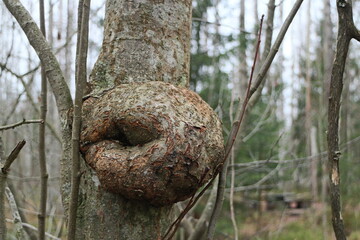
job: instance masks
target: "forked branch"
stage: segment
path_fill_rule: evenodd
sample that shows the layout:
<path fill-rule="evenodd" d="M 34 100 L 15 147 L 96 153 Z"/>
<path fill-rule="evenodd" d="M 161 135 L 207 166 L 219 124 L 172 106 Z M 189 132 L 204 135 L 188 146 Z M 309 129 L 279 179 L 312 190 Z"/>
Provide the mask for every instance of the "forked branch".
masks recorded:
<path fill-rule="evenodd" d="M 264 79 L 277 53 L 287 31 L 292 21 L 299 9 L 303 1 L 304 0 L 297 0 L 294 5 L 284 23 L 281 28 L 279 33 L 271 49 L 259 71 L 254 84 L 252 84 L 252 74 L 251 74 L 247 93 L 243 104 L 237 112 L 234 123 L 231 130 L 226 144 L 225 151 L 224 163 L 220 174 L 220 178 L 218 190 L 218 196 L 216 206 L 215 204 L 213 215 L 210 221 L 207 237 L 208 240 L 212 240 L 215 230 L 215 225 L 221 209 L 225 187 L 220 186 L 225 184 L 226 176 L 227 160 L 231 152 L 231 150 L 234 144 L 240 128 L 241 124 L 243 118 L 248 104 L 253 94 L 257 91 Z"/>
<path fill-rule="evenodd" d="M 21 3 L 19 0 L 3 0 L 3 1 L 7 8 L 16 19 L 26 35 L 31 45 L 34 49 L 39 57 L 45 69 L 46 75 L 54 93 L 58 109 L 60 116 L 65 117 L 67 112 L 72 106 L 72 101 L 70 92 L 69 88 L 66 83 L 62 72 L 59 64 L 54 54 L 52 53 L 51 48 L 41 32 L 39 28 L 29 13 Z"/>

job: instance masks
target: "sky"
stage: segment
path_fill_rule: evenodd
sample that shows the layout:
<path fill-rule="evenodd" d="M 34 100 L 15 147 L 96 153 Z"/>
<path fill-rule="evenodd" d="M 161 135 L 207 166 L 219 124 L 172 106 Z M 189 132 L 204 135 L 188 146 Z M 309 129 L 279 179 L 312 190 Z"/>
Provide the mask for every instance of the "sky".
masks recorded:
<path fill-rule="evenodd" d="M 293 113 L 295 102 L 293 102 L 293 94 L 301 84 L 297 78 L 294 78 L 294 69 L 291 64 L 297 61 L 299 53 L 303 47 L 306 29 L 305 27 L 308 23 L 307 14 L 308 3 L 311 2 L 311 17 L 313 22 L 318 22 L 322 15 L 323 1 L 304 1 L 300 10 L 294 21 L 290 27 L 280 50 L 285 58 L 283 80 L 288 87 L 283 91 L 285 101 L 284 110 L 285 116 Z M 2 40 L 3 49 L 10 49 L 12 40 L 16 46 L 14 53 L 18 58 L 13 64 L 15 68 L 19 73 L 23 73 L 28 67 L 28 58 L 35 58 L 34 62 L 31 66 L 36 66 L 37 58 L 34 51 L 28 47 L 27 40 L 17 24 L 4 7 L 2 5 L 1 10 L 1 23 L 7 26 L 0 29 L 0 37 Z M 236 34 L 239 32 L 239 27 L 240 0 L 222 0 L 219 5 L 220 25 L 219 30 L 223 35 Z M 102 30 L 98 25 L 97 19 L 104 16 L 104 12 L 103 1 L 92 1 L 91 7 L 93 16 L 90 31 L 90 38 L 93 44 L 90 44 L 88 69 L 91 69 L 96 60 L 102 39 Z M 67 9 L 67 3 L 72 1 L 58 0 L 46 1 L 46 9 L 49 9 L 49 2 L 55 4 L 54 18 L 57 29 L 64 30 L 66 25 L 67 20 L 66 11 L 60 16 L 58 9 Z M 275 16 L 274 39 L 284 19 L 292 7 L 295 0 L 277 0 L 276 4 L 282 4 L 278 7 L 283 7 L 283 20 L 277 15 Z M 254 32 L 253 27 L 255 25 L 254 12 L 254 1 L 247 0 L 245 4 L 246 10 L 246 21 L 245 31 Z M 37 2 L 29 0 L 22 0 L 24 4 L 31 13 L 35 20 L 39 19 Z M 267 9 L 267 0 L 258 0 L 258 15 L 266 15 Z M 208 16 L 208 22 L 215 22 L 215 9 L 210 9 Z M 232 63 L 226 63 L 221 66 L 224 70 L 232 71 Z M 1 61 L 5 58 L 6 50 L 0 54 Z M 8 35 L 12 28 L 16 29 L 12 36 Z M 54 43 L 55 48 L 61 46 L 62 42 Z M 333 5 L 333 12 L 332 16 L 336 17 L 335 7 Z M 312 34 L 311 41 L 316 41 L 315 34 Z M 74 84 L 71 80 L 71 87 L 73 93 L 74 91 Z M 73 44 L 75 47 L 75 37 L 73 37 Z M 315 32 L 314 27 L 310 31 Z M 337 22 L 334 18 L 332 22 Z M 209 29 L 211 32 L 211 24 Z M 94 15 L 98 16 L 95 19 Z"/>

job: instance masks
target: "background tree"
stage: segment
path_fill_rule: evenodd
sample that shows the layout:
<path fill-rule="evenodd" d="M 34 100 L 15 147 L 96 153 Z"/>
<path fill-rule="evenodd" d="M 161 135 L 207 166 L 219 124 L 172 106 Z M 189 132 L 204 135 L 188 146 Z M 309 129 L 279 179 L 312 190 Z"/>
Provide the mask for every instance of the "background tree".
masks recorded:
<path fill-rule="evenodd" d="M 188 85 L 190 16 L 191 0 L 177 3 L 138 3 L 122 1 L 108 1 L 106 7 L 104 42 L 100 55 L 91 76 L 88 93 L 86 97 L 83 119 L 88 121 L 82 123 L 81 146 L 86 160 L 92 169 L 84 165 L 82 170 L 73 172 L 73 176 L 82 173 L 83 183 L 77 215 L 77 238 L 88 239 L 152 239 L 161 237 L 170 223 L 171 204 L 190 196 L 213 175 L 222 157 L 222 136 L 219 122 L 206 103 L 193 93 L 183 88 Z M 62 166 L 62 195 L 65 208 L 69 203 L 69 189 L 71 166 L 71 149 L 75 149 L 76 144 L 71 145 L 71 132 L 77 129 L 75 124 L 71 125 L 71 110 L 73 106 L 69 90 L 66 84 L 58 63 L 36 25 L 27 11 L 17 1 L 4 1 L 8 9 L 17 19 L 42 62 L 53 90 L 62 124 L 63 161 Z M 74 116 L 75 121 L 79 102 L 75 103 Z M 120 14 L 116 9 L 125 9 Z M 124 99 L 124 105 L 117 104 Z M 126 195 L 127 200 L 118 194 Z M 124 211 L 122 218 L 117 217 Z M 118 88 L 118 84 L 127 84 Z M 165 82 L 174 84 L 159 84 Z M 141 109 L 144 105 L 149 108 Z"/>
<path fill-rule="evenodd" d="M 225 200 L 215 231 L 214 239 L 235 238 L 237 230 L 238 238 L 279 239 L 330 239 L 334 234 L 330 226 L 330 207 L 327 192 L 328 176 L 325 163 L 326 159 L 327 105 L 332 62 L 335 48 L 335 31 L 332 21 L 336 21 L 336 1 L 313 1 L 310 11 L 312 18 L 310 49 L 306 55 L 307 6 L 303 7 L 279 50 L 279 54 L 266 76 L 266 81 L 244 125 L 240 135 L 241 141 L 230 166 L 224 194 Z M 219 1 L 194 0 L 192 29 L 190 77 L 190 88 L 198 92 L 215 110 L 222 120 L 224 137 L 228 135 L 234 110 L 243 97 L 234 93 L 245 90 L 234 87 L 239 84 L 239 37 L 242 32 L 246 42 L 246 64 L 250 67 L 255 46 L 259 15 L 265 14 L 264 31 L 258 64 L 265 56 L 267 28 L 271 28 L 275 37 L 293 1 L 274 1 L 274 25 L 269 25 L 267 8 L 272 7 L 268 0 L 245 2 L 244 11 L 245 31 L 240 31 L 240 20 L 241 6 L 239 0 Z M 1 1 L 0 11 L 2 18 L 0 36 L 4 51 L 0 51 L 0 133 L 4 143 L 4 152 L 9 153 L 19 140 L 26 139 L 27 143 L 12 166 L 7 176 L 7 181 L 16 201 L 24 230 L 36 240 L 37 218 L 39 212 L 40 190 L 38 186 L 40 175 L 37 152 L 39 140 L 38 131 L 40 110 L 40 75 L 38 58 L 15 21 Z M 345 220 L 345 230 L 349 239 L 357 239 L 360 219 L 358 213 L 359 186 L 355 184 L 360 169 L 357 163 L 359 153 L 358 94 L 359 85 L 357 57 L 359 45 L 351 44 L 345 69 L 339 133 L 339 147 L 342 153 L 339 164 L 342 175 L 341 187 L 342 215 Z M 45 234 L 53 239 L 64 238 L 68 231 L 65 220 L 65 212 L 60 197 L 60 165 L 58 160 L 61 156 L 61 125 L 52 94 L 48 94 L 48 111 L 46 125 L 45 149 L 49 176 Z M 75 92 L 75 53 L 77 32 L 74 21 L 77 15 L 75 3 L 70 1 L 45 1 L 48 38 L 73 97 Z M 184 218 L 177 235 L 177 239 L 197 239 L 204 235 L 216 195 L 206 192 L 195 206 Z M 273 210 L 264 210 L 265 203 L 271 203 L 272 195 L 291 196 L 301 199 L 310 199 L 311 180 L 309 169 L 317 161 L 317 179 L 321 185 L 321 198 L 308 209 L 289 209 L 280 204 Z M 105 1 L 93 1 L 90 11 L 89 57 L 87 70 L 89 74 L 99 54 L 104 26 Z M 306 113 L 306 79 L 310 80 L 311 86 L 310 90 L 312 119 L 311 142 L 317 144 L 319 152 L 307 153 L 308 135 L 305 127 Z M 9 238 L 15 237 L 19 224 L 15 225 L 9 203 L 6 198 L 6 218 Z M 39 14 L 37 2 L 22 0 L 37 23 Z M 178 202 L 173 210 L 174 216 L 186 208 L 188 201 Z M 360 7 L 355 1 L 352 6 L 355 12 Z M 91 96 L 84 99 L 95 101 Z M 153 135 L 147 131 L 149 139 Z M 358 23 L 357 15 L 353 22 Z M 216 185 L 210 192 L 216 191 Z"/>

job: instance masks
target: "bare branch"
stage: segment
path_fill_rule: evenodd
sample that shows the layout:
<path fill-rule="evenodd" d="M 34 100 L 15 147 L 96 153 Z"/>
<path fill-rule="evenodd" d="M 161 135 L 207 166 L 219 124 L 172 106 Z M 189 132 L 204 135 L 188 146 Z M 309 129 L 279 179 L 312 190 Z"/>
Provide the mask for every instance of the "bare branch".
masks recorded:
<path fill-rule="evenodd" d="M 30 43 L 37 53 L 43 65 L 44 65 L 47 76 L 50 83 L 55 96 L 59 113 L 62 118 L 65 118 L 68 110 L 72 105 L 72 101 L 70 91 L 66 83 L 61 70 L 58 62 L 54 55 L 51 51 L 51 49 L 35 22 L 29 13 L 24 7 L 19 0 L 3 0 L 3 1 L 8 9 L 18 22 L 26 35 Z"/>
<path fill-rule="evenodd" d="M 290 25 L 292 21 L 300 7 L 303 1 L 304 0 L 297 0 L 294 5 L 285 21 L 282 26 L 278 35 L 271 49 L 262 66 L 261 67 L 256 79 L 255 80 L 254 87 L 253 85 L 250 92 L 250 96 L 254 94 L 254 93 L 259 87 L 265 77 L 267 72 L 270 67 L 272 62 L 278 51 L 281 44 Z"/>
<path fill-rule="evenodd" d="M 332 213 L 332 223 L 334 232 L 337 240 L 346 240 L 346 235 L 344 221 L 341 212 L 340 175 L 340 165 L 339 165 L 341 153 L 339 147 L 339 119 L 341 100 L 343 85 L 343 77 L 350 41 L 352 38 L 358 36 L 354 33 L 358 32 L 353 22 L 352 5 L 352 1 L 337 0 L 338 20 L 339 18 L 337 42 L 335 57 L 331 74 L 331 75 L 328 110 L 328 129 L 327 133 L 328 149 L 328 154 L 330 186 L 329 190 Z"/>
<path fill-rule="evenodd" d="M 7 186 L 6 189 L 6 195 L 10 206 L 16 229 L 16 238 L 20 240 L 25 239 L 24 236 L 25 236 L 24 231 L 22 224 L 22 221 L 14 196 L 11 191 Z"/>
<path fill-rule="evenodd" d="M 32 69 L 25 73 L 20 75 L 18 74 L 17 74 L 9 68 L 4 64 L 0 63 L 0 68 L 5 70 L 20 80 L 20 81 L 23 86 L 26 93 L 27 97 L 31 104 L 34 110 L 39 114 L 40 112 L 29 89 L 30 81 L 31 83 L 33 79 L 33 75 L 28 83 L 25 82 L 23 78 L 29 74 L 31 74 L 35 72 L 39 67 L 40 66 L 39 64 L 36 68 Z M 50 131 L 58 142 L 61 142 L 61 139 L 59 135 L 55 129 L 54 125 L 46 121 L 45 123 L 49 129 Z"/>
<path fill-rule="evenodd" d="M 206 19 L 198 18 L 194 17 L 193 19 L 192 17 L 192 21 L 200 22 L 203 23 L 213 25 L 229 28 L 234 30 L 238 30 L 240 29 L 229 25 L 217 23 L 215 22 L 211 22 Z M 256 35 L 256 33 L 251 32 L 244 30 L 246 29 L 241 28 L 240 31 L 241 32 L 247 34 L 251 34 Z"/>
<path fill-rule="evenodd" d="M 15 203 L 20 211 L 19 212 L 22 223 L 26 223 L 28 222 L 26 214 L 23 213 L 27 212 L 23 210 L 19 204 L 19 197 L 18 195 L 17 188 L 13 185 L 12 181 L 8 181 L 8 188 L 11 190 Z M 26 232 L 30 240 L 36 240 L 38 239 L 36 234 L 31 230 L 30 229 L 25 227 L 24 229 Z M 8 173 L 8 176 L 7 174 L 8 179 L 12 179 L 11 178 Z"/>
<path fill-rule="evenodd" d="M 17 157 L 20 152 L 26 143 L 26 141 L 25 140 L 21 140 L 17 145 L 12 151 L 5 161 L 1 169 L 1 170 L 3 174 L 7 174 L 8 171 L 11 165 Z"/>
<path fill-rule="evenodd" d="M 34 226 L 30 224 L 26 223 L 22 223 L 23 227 L 29 228 L 30 229 L 34 231 L 38 231 L 38 229 Z M 55 237 L 57 236 L 54 236 L 49 233 L 45 232 L 45 236 L 51 239 L 57 240 L 61 240 L 62 239 Z M 9 219 L 6 219 L 6 221 L 10 223 L 14 223 L 14 221 Z"/>
<path fill-rule="evenodd" d="M 250 91 L 251 85 L 256 63 L 258 56 L 260 45 L 263 20 L 264 16 L 262 16 L 260 26 L 257 45 L 252 68 L 249 81 L 248 86 L 246 93 L 246 97 L 241 107 L 241 111 L 239 111 L 230 133 L 225 148 L 225 155 L 223 161 L 223 166 L 221 166 L 220 171 L 219 179 L 217 196 L 214 208 L 211 216 L 207 233 L 207 239 L 212 240 L 215 232 L 215 228 L 216 222 L 219 217 L 223 203 L 226 180 L 228 160 L 228 158 L 231 152 L 232 148 L 234 144 L 242 122 L 244 118 L 245 113 L 250 97 Z"/>
<path fill-rule="evenodd" d="M 79 32 L 77 49 L 76 80 L 76 86 L 75 99 L 73 123 L 72 136 L 72 174 L 70 202 L 69 207 L 68 238 L 69 240 L 76 239 L 76 224 L 78 201 L 80 178 L 80 141 L 79 143 L 81 129 L 82 107 L 82 101 L 87 74 L 86 71 L 86 65 L 88 46 L 88 30 L 89 26 L 90 0 L 85 0 L 79 2 L 79 11 L 81 11 L 79 23 Z"/>
<path fill-rule="evenodd" d="M 45 240 L 46 211 L 47 205 L 47 196 L 48 176 L 46 164 L 46 158 L 45 129 L 45 125 L 41 124 L 39 127 L 39 156 L 40 176 L 41 174 L 40 181 L 40 202 L 38 220 L 38 235 L 40 240 Z M 47 82 L 44 64 L 41 62 L 41 94 L 40 117 L 44 123 L 46 121 L 47 107 Z M 40 25 L 41 31 L 44 37 L 46 37 L 45 24 L 44 4 L 44 0 L 39 0 L 40 21 Z"/>
<path fill-rule="evenodd" d="M 12 124 L 3 126 L 0 127 L 0 131 L 2 131 L 16 128 L 17 127 L 22 125 L 38 123 L 42 124 L 45 122 L 41 119 L 31 120 L 27 120 L 23 119 L 22 121 Z"/>
<path fill-rule="evenodd" d="M 2 153 L 3 151 L 2 146 L 3 148 L 1 136 L 0 139 L 0 165 L 1 169 L 0 174 L 0 239 L 6 239 L 6 232 L 7 232 L 5 220 L 5 191 L 7 179 L 7 174 L 9 169 L 11 165 L 18 155 L 21 150 L 25 144 L 25 140 L 21 141 L 17 145 L 10 154 L 5 160 L 1 159 L 3 158 Z"/>
<path fill-rule="evenodd" d="M 218 182 L 218 178 L 217 178 L 214 183 L 213 189 L 211 191 L 210 195 L 202 213 L 198 221 L 195 226 L 194 230 L 189 236 L 188 240 L 194 240 L 201 239 L 201 235 L 202 237 L 206 232 L 206 225 L 209 218 L 210 218 L 214 203 L 216 199 L 217 187 Z"/>

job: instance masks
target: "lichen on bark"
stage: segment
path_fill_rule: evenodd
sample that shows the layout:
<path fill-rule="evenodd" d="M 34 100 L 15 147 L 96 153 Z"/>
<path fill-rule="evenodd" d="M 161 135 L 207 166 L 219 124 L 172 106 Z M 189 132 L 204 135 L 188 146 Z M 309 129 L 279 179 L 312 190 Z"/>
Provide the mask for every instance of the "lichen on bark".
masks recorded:
<path fill-rule="evenodd" d="M 78 212 L 78 239 L 160 239 L 173 221 L 172 208 L 171 204 L 189 197 L 211 177 L 223 154 L 223 142 L 219 120 L 206 103 L 196 94 L 186 89 L 189 84 L 191 0 L 108 0 L 106 6 L 104 37 L 102 48 L 89 80 L 84 105 L 81 141 L 81 150 L 84 156 L 81 195 L 81 201 Z"/>
<path fill-rule="evenodd" d="M 160 1 L 141 1 L 107 0 L 103 43 L 100 54 L 90 77 L 91 80 L 88 86 L 88 91 L 97 94 L 105 89 L 109 89 L 124 83 L 156 81 L 168 82 L 178 86 L 188 87 L 190 54 L 190 32 L 191 0 L 173 1 L 174 0 Z"/>

